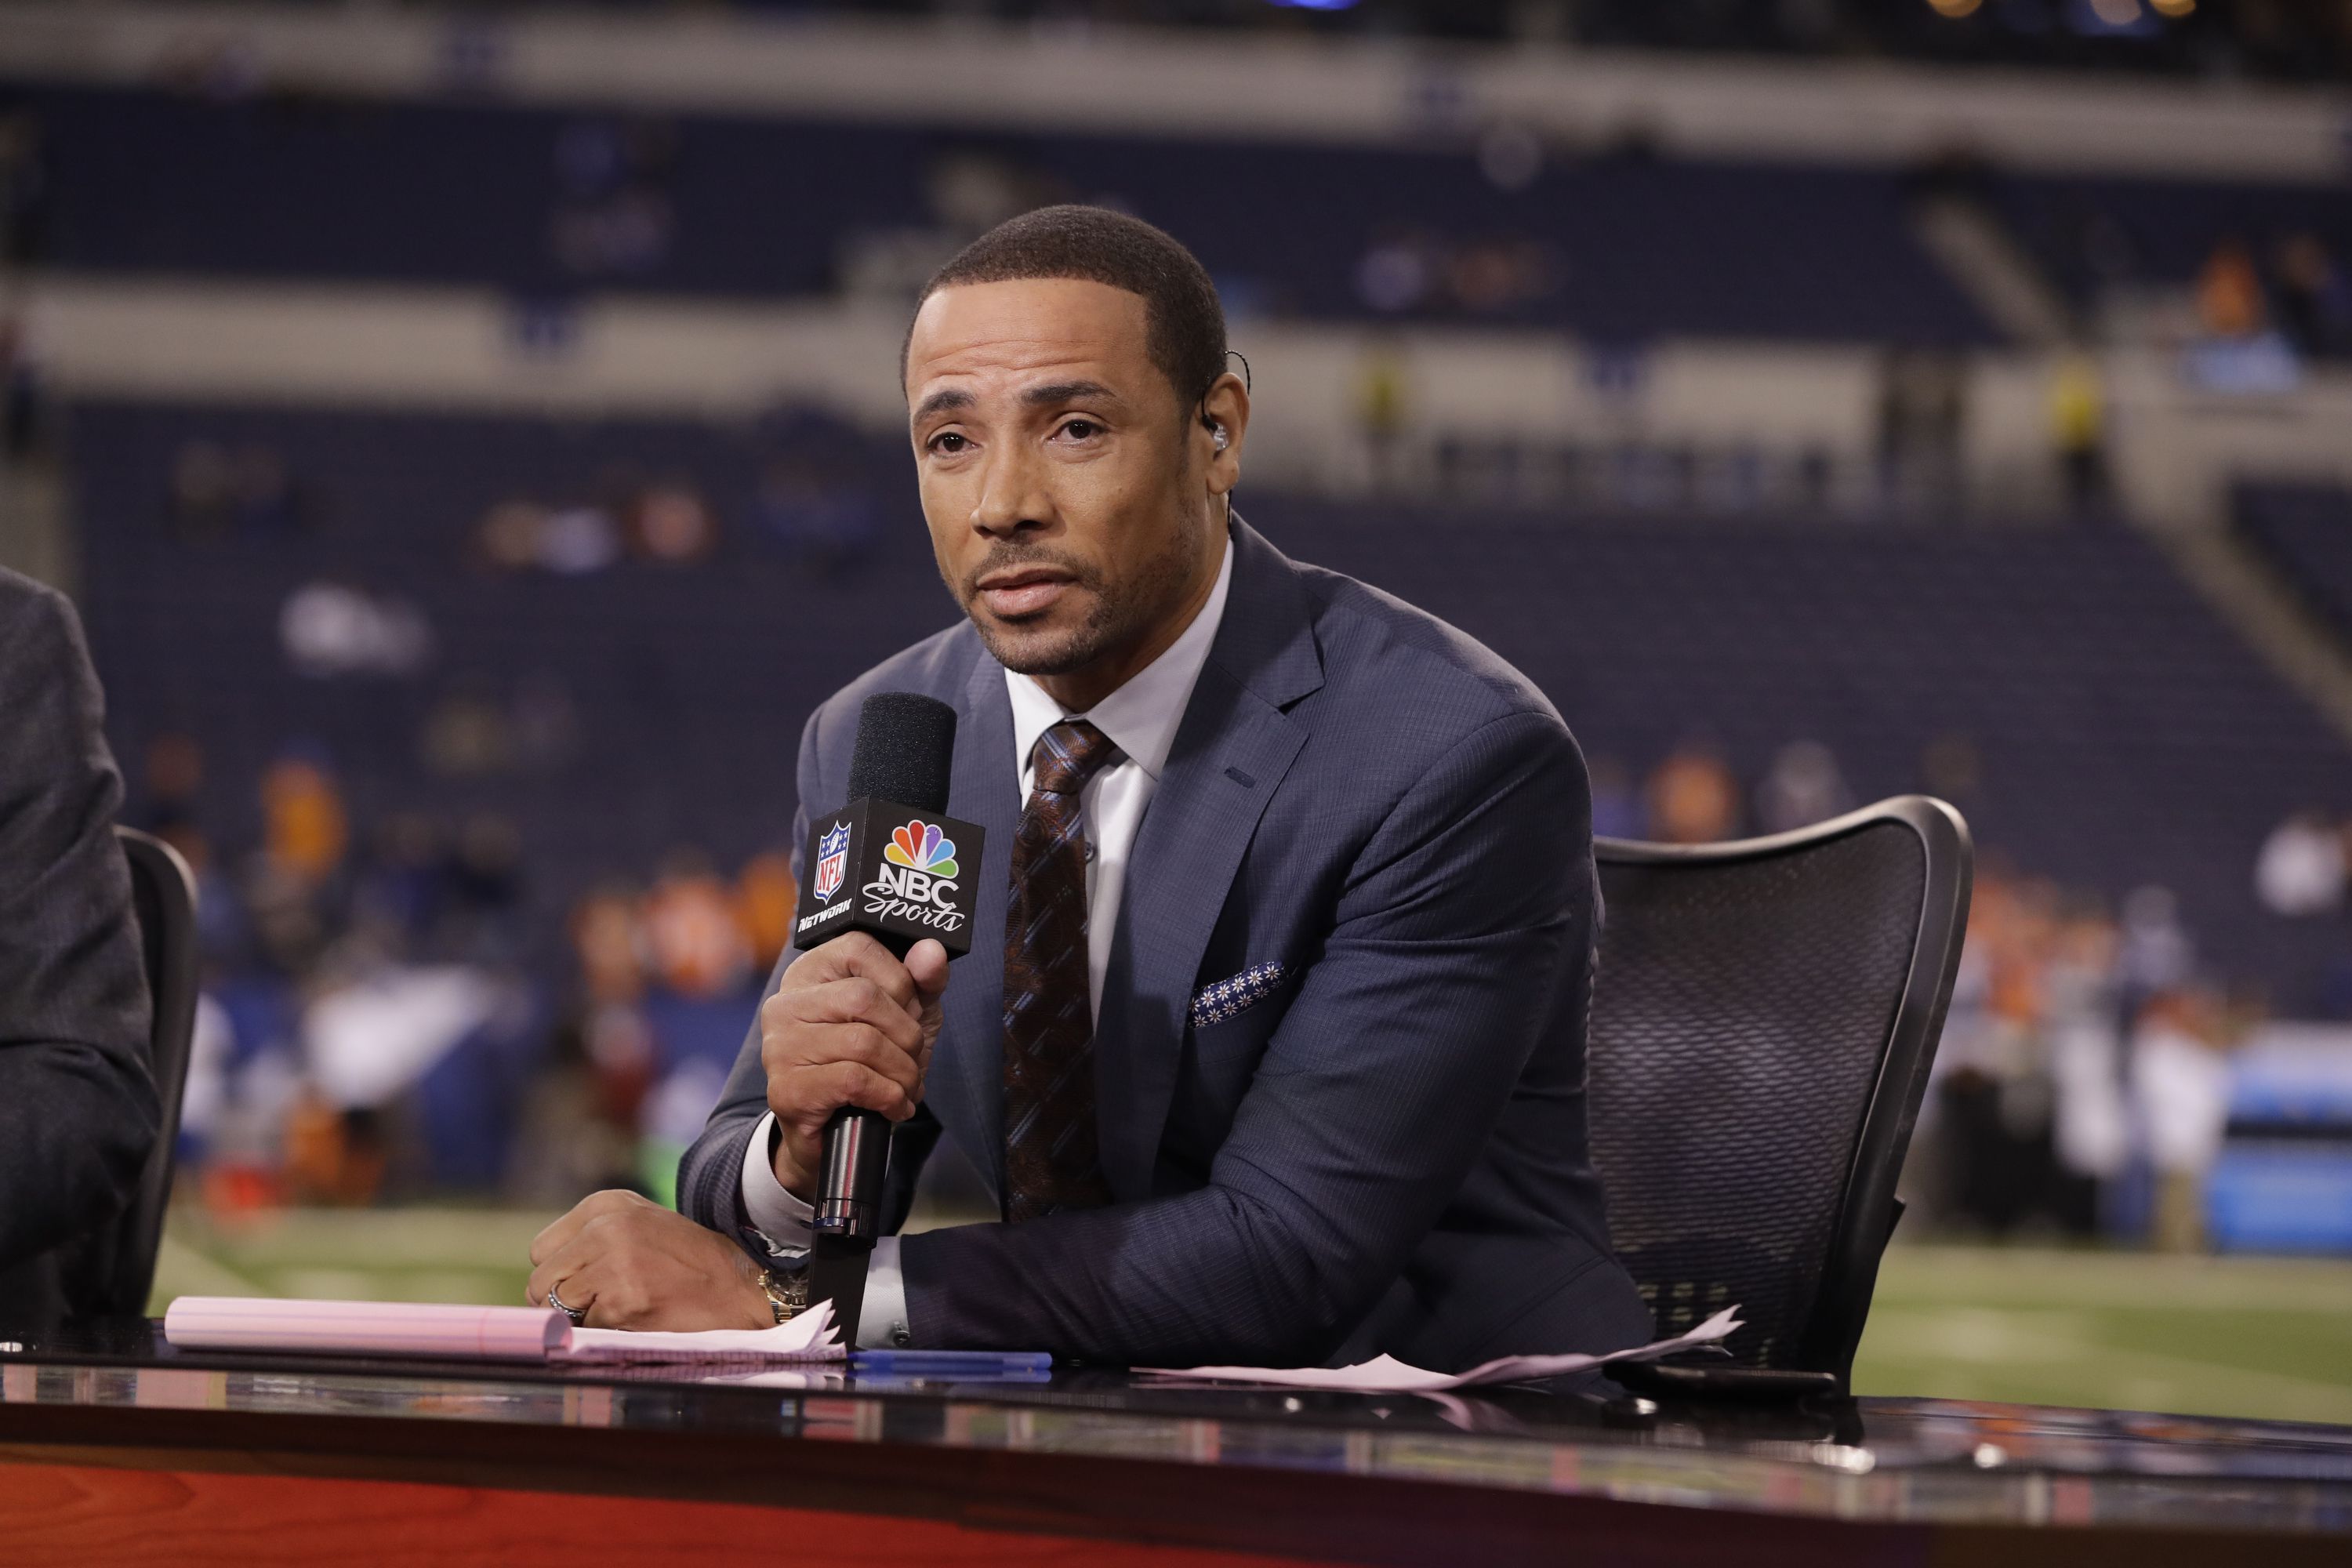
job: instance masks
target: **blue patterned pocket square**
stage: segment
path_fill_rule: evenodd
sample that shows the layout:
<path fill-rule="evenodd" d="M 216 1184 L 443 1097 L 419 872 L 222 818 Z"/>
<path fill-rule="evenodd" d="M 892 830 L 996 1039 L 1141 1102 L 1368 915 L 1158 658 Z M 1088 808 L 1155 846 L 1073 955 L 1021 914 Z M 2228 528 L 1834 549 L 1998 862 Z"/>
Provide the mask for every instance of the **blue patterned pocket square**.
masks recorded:
<path fill-rule="evenodd" d="M 1285 977 L 1285 966 L 1277 962 L 1257 963 L 1234 975 L 1200 989 L 1191 1004 L 1191 1024 L 1196 1028 L 1229 1021 L 1276 993 Z"/>

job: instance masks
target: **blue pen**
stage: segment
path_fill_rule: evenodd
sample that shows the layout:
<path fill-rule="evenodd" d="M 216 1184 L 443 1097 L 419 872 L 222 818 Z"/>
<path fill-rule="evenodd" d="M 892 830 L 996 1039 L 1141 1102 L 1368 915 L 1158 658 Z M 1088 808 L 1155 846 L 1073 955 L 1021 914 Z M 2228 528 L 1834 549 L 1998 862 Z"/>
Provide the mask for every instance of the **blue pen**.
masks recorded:
<path fill-rule="evenodd" d="M 1054 1355 L 1045 1352 L 1005 1352 L 916 1349 L 858 1351 L 849 1357 L 853 1371 L 901 1375 L 950 1375 L 960 1373 L 977 1375 L 1050 1372 Z"/>

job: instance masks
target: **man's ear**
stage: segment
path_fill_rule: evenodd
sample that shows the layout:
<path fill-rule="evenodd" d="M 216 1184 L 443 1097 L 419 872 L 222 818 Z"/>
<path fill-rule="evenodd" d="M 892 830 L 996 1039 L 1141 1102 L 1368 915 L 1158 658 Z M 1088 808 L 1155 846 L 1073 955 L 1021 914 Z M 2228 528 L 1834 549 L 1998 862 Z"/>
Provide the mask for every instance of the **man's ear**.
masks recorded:
<path fill-rule="evenodd" d="M 1241 453 L 1244 444 L 1250 415 L 1250 393 L 1242 376 L 1229 372 L 1217 378 L 1201 401 L 1199 427 L 1194 437 L 1205 464 L 1209 493 L 1215 495 L 1228 494 L 1238 481 Z"/>

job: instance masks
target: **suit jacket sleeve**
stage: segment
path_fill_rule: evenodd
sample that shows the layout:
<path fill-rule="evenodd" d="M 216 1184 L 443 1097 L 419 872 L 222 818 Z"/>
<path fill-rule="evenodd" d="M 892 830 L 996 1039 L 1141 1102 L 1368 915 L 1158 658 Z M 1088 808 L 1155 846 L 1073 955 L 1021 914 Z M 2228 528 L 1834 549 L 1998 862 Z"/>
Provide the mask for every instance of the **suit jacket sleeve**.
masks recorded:
<path fill-rule="evenodd" d="M 61 596 L 0 574 L 0 1266 L 11 1265 L 102 1223 L 124 1203 L 157 1133 L 159 1116 L 148 1063 L 149 1004 L 125 861 L 112 833 L 121 786 L 101 732 L 101 698 L 71 608 Z"/>
<path fill-rule="evenodd" d="M 1464 736 L 1397 804 L 1359 856 L 1339 899 L 1335 926 L 1271 1041 L 1204 1187 L 1181 1195 L 1029 1221 L 937 1230 L 906 1239 L 901 1254 L 911 1329 L 919 1345 L 1048 1349 L 1108 1361 L 1159 1365 L 1309 1363 L 1324 1360 L 1399 1274 L 1490 1137 L 1561 985 L 1586 959 L 1594 917 L 1588 788 L 1580 758 L 1564 727 L 1549 713 L 1519 710 Z"/>
<path fill-rule="evenodd" d="M 757 1258 L 764 1259 L 767 1251 L 751 1225 L 742 1199 L 741 1174 L 749 1141 L 767 1110 L 767 1079 L 762 1061 L 761 1030 L 756 1012 L 735 1067 L 701 1134 L 682 1158 L 677 1190 L 679 1211 L 740 1243 Z M 885 1230 L 895 1233 L 911 1209 L 915 1183 L 940 1130 L 936 1120 L 925 1107 L 908 1121 L 894 1127 L 884 1205 Z M 819 769 L 819 729 L 827 713 L 820 707 L 804 726 L 799 754 L 796 806 L 790 853 L 797 883 L 809 832 L 808 802 L 828 800 Z M 761 1005 L 777 991 L 785 970 L 799 954 L 788 945 L 761 994 Z"/>

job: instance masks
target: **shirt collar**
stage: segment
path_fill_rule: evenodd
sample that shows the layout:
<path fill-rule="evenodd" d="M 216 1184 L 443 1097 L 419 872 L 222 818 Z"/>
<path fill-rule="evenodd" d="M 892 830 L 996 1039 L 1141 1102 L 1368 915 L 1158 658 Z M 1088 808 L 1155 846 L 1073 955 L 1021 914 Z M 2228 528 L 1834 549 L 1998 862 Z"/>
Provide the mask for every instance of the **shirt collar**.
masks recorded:
<path fill-rule="evenodd" d="M 1217 579 L 1206 602 L 1176 640 L 1148 667 L 1083 714 L 1066 711 L 1030 677 L 1005 670 L 1013 722 L 1016 760 L 1027 795 L 1031 755 L 1040 736 L 1056 722 L 1074 718 L 1087 719 L 1156 782 L 1164 765 L 1184 711 L 1216 636 L 1227 600 L 1236 549 L 1229 535 Z"/>

